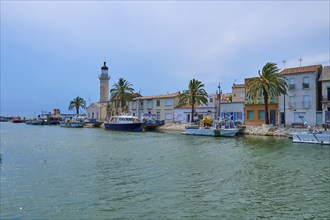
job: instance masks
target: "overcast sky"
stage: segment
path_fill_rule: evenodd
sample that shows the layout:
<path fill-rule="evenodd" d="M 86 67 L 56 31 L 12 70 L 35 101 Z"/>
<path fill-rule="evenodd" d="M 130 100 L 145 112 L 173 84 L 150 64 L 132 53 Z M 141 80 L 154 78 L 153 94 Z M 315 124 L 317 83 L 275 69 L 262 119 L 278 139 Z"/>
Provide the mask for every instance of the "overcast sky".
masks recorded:
<path fill-rule="evenodd" d="M 329 1 L 171 1 L 68 1 L 1 1 L 1 115 L 7 116 L 12 115 L 32 116 L 40 114 L 41 110 L 50 111 L 54 108 L 60 108 L 62 113 L 69 113 L 68 109 L 69 101 L 78 96 L 82 97 L 89 103 L 99 101 L 99 75 L 104 61 L 106 60 L 110 75 L 110 88 L 121 76 L 132 83 L 135 90 L 145 96 L 170 93 L 186 89 L 190 80 L 194 78 L 203 82 L 208 93 L 215 93 L 219 81 L 224 93 L 229 93 L 234 82 L 243 83 L 245 78 L 257 76 L 257 72 L 268 62 L 275 62 L 281 70 L 285 59 L 285 68 L 299 66 L 301 57 L 303 66 L 316 64 L 329 65 L 329 27 Z"/>

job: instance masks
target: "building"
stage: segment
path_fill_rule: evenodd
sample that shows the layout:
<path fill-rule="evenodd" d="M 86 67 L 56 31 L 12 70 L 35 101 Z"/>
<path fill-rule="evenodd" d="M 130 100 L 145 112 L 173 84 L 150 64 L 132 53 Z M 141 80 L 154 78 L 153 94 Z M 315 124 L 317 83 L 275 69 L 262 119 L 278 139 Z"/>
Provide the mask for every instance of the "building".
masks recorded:
<path fill-rule="evenodd" d="M 324 66 L 319 80 L 321 83 L 321 88 L 322 88 L 321 92 L 322 116 L 323 120 L 322 124 L 325 124 L 329 130 L 330 126 L 330 66 Z"/>
<path fill-rule="evenodd" d="M 178 105 L 179 101 L 179 97 L 180 93 L 179 92 L 175 93 L 162 95 L 138 97 L 129 102 L 128 112 L 140 118 L 145 114 L 154 114 L 158 120 L 165 120 L 165 122 L 174 122 L 174 108 Z"/>
<path fill-rule="evenodd" d="M 100 101 L 95 103 L 91 103 L 87 108 L 86 110 L 86 114 L 89 119 L 96 119 L 99 121 L 105 121 L 108 115 L 109 95 L 110 91 L 109 90 L 109 84 L 110 76 L 108 73 L 108 67 L 106 66 L 106 62 L 104 62 L 104 64 L 101 68 L 101 74 L 99 75 L 100 85 Z"/>
<path fill-rule="evenodd" d="M 279 98 L 279 106 L 278 110 L 280 113 L 278 117 L 280 124 L 290 125 L 300 123 L 306 122 L 311 125 L 316 124 L 322 123 L 321 100 L 321 88 L 319 80 L 320 75 L 322 71 L 322 65 L 312 65 L 314 66 L 309 66 L 290 68 L 285 69 L 280 73 L 285 75 L 287 80 L 288 86 L 287 95 L 281 95 Z"/>
<path fill-rule="evenodd" d="M 225 119 L 233 121 L 239 121 L 243 123 L 244 121 L 244 111 L 245 91 L 245 85 L 243 84 L 233 84 L 232 89 L 231 97 L 231 101 L 223 101 L 223 99 L 221 99 L 220 106 L 220 111 L 221 119 Z M 217 102 L 217 106 L 219 105 Z"/>
<path fill-rule="evenodd" d="M 200 117 L 203 117 L 207 115 L 207 114 L 211 114 L 215 115 L 217 107 L 216 106 L 216 94 L 209 94 L 207 100 L 208 98 L 208 103 L 205 105 L 195 105 L 195 110 Z M 174 121 L 177 122 L 182 123 L 186 123 L 191 121 L 191 108 L 192 106 L 188 104 L 183 104 L 175 107 L 174 114 Z"/>
<path fill-rule="evenodd" d="M 96 119 L 98 121 L 105 121 L 105 120 L 107 116 L 107 108 L 108 104 L 106 103 L 96 102 L 98 103 L 92 103 L 88 106 L 87 110 L 86 115 L 88 119 Z"/>
<path fill-rule="evenodd" d="M 108 112 L 108 116 L 111 117 L 111 116 L 124 114 L 130 112 L 129 107 L 129 101 L 124 100 L 124 105 L 122 109 L 121 104 L 121 99 L 118 97 L 113 97 L 112 99 L 111 97 L 111 102 L 109 103 Z M 130 97 L 134 98 L 141 97 L 141 95 L 137 93 L 126 93 L 127 96 Z"/>
<path fill-rule="evenodd" d="M 247 89 L 248 82 L 253 78 L 246 78 L 245 81 L 245 103 L 244 114 L 245 124 L 248 125 L 260 125 L 265 124 L 265 111 L 264 98 L 262 94 L 261 93 L 258 97 L 254 97 L 248 96 L 248 87 Z M 278 123 L 278 98 L 276 97 L 272 97 L 271 94 L 268 101 L 269 119 L 270 124 L 277 125 Z"/>

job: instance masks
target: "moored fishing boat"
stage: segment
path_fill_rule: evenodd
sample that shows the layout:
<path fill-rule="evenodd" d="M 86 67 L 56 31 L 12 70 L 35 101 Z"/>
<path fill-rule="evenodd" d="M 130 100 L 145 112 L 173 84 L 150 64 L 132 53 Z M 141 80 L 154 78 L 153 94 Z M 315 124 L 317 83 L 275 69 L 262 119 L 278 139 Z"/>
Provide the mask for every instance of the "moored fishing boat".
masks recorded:
<path fill-rule="evenodd" d="M 73 128 L 83 128 L 84 124 L 84 118 L 78 117 L 74 117 L 72 118 L 59 123 L 60 125 L 60 127 Z"/>
<path fill-rule="evenodd" d="M 109 121 L 105 122 L 104 124 L 104 128 L 107 130 L 126 131 L 135 131 L 139 132 L 143 130 L 144 126 L 144 123 L 139 120 L 140 119 L 136 117 L 131 115 L 121 115 L 119 116 L 112 116 Z"/>
<path fill-rule="evenodd" d="M 152 114 L 145 114 L 142 118 L 142 120 L 144 124 L 144 129 L 147 130 L 154 130 L 165 124 L 165 120 L 158 120 L 156 119 L 156 115 Z"/>

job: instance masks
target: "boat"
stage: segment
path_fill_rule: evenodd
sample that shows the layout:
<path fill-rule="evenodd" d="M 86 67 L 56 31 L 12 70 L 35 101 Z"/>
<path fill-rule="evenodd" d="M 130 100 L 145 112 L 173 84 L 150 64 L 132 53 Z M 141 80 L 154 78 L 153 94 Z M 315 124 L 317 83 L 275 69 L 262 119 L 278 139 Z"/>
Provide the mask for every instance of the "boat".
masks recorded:
<path fill-rule="evenodd" d="M 14 118 L 10 121 L 13 123 L 23 123 L 23 120 L 20 118 Z"/>
<path fill-rule="evenodd" d="M 60 122 L 59 123 L 60 127 L 73 128 L 83 128 L 84 124 L 84 118 L 76 117 L 75 117 L 71 118 L 71 119 Z"/>
<path fill-rule="evenodd" d="M 143 118 L 142 116 L 142 121 L 144 124 L 144 129 L 147 130 L 154 130 L 165 124 L 165 120 L 158 120 L 156 119 L 156 115 L 154 114 L 144 114 Z"/>
<path fill-rule="evenodd" d="M 84 122 L 84 127 L 90 128 L 94 128 L 99 127 L 101 126 L 103 122 L 100 122 L 95 119 L 85 119 Z"/>
<path fill-rule="evenodd" d="M 140 118 L 130 115 L 121 115 L 119 116 L 112 116 L 108 121 L 104 123 L 104 128 L 107 130 L 127 131 L 134 131 L 138 132 L 143 131 L 144 125 L 145 124 L 138 119 Z"/>
<path fill-rule="evenodd" d="M 209 136 L 220 137 L 218 136 L 227 137 L 234 137 L 238 135 L 241 129 L 241 128 L 234 127 L 234 123 L 232 122 L 226 122 L 228 121 L 220 122 L 211 120 L 210 117 L 207 116 L 205 120 L 203 118 L 203 126 L 201 127 L 195 125 L 191 126 L 187 126 L 182 134 L 189 135 Z"/>
<path fill-rule="evenodd" d="M 34 119 L 36 120 L 32 120 L 26 121 L 26 124 L 31 125 L 45 125 L 46 121 L 45 123 L 45 120 L 41 119 Z"/>
<path fill-rule="evenodd" d="M 306 143 L 317 144 L 330 145 L 330 132 L 328 131 L 320 131 L 316 132 L 302 132 L 292 133 L 292 138 L 294 143 Z"/>

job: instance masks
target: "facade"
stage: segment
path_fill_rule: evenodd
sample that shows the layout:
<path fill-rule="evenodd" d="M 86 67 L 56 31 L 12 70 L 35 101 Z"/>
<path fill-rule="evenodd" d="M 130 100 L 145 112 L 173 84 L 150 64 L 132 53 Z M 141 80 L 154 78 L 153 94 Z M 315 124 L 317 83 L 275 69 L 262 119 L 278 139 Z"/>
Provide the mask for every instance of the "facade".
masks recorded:
<path fill-rule="evenodd" d="M 97 102 L 99 103 L 93 103 L 89 105 L 86 112 L 88 120 L 89 119 L 96 119 L 98 121 L 104 122 L 107 116 L 107 103 L 103 103 Z"/>
<path fill-rule="evenodd" d="M 129 108 L 129 104 L 130 102 L 125 101 L 124 106 L 125 107 L 121 108 L 121 102 L 120 98 L 116 97 L 114 97 L 111 101 L 109 105 L 108 112 L 108 116 L 110 117 L 115 115 L 119 115 L 131 112 Z M 129 94 L 133 96 L 133 98 L 141 97 L 141 95 L 137 93 L 132 93 L 134 94 Z"/>
<path fill-rule="evenodd" d="M 178 92 L 176 93 L 169 94 L 154 96 L 147 96 L 134 98 L 133 100 L 128 103 L 128 112 L 140 118 L 145 114 L 152 114 L 156 115 L 157 119 L 160 120 L 165 120 L 165 122 L 174 122 L 175 118 L 174 117 L 174 108 L 178 105 L 179 101 L 179 97 L 180 93 Z"/>
<path fill-rule="evenodd" d="M 265 124 L 265 110 L 264 99 L 262 94 L 260 94 L 260 96 L 252 98 L 247 95 L 248 93 L 247 83 L 253 78 L 248 78 L 246 79 L 245 80 L 245 105 L 244 114 L 245 124 L 248 125 L 260 125 Z M 268 102 L 269 120 L 270 124 L 277 125 L 278 123 L 278 98 L 276 97 L 271 97 L 270 95 Z"/>
<path fill-rule="evenodd" d="M 325 66 L 323 69 L 319 80 L 321 83 L 322 90 L 321 93 L 322 115 L 322 119 L 323 117 L 322 124 L 326 124 L 327 129 L 330 129 L 330 66 Z"/>
<path fill-rule="evenodd" d="M 233 84 L 232 89 L 232 102 L 234 103 L 238 102 L 243 103 L 245 102 L 245 85 L 243 84 Z"/>
<path fill-rule="evenodd" d="M 232 96 L 232 101 L 230 102 L 225 102 L 221 101 L 220 105 L 221 119 L 225 119 L 233 121 L 239 121 L 243 123 L 244 121 L 244 111 L 245 91 L 245 85 L 243 84 L 233 84 L 232 89 L 231 98 Z M 218 103 L 217 106 L 219 105 Z"/>
<path fill-rule="evenodd" d="M 279 124 L 292 125 L 292 123 L 300 123 L 307 122 L 309 125 L 321 123 L 322 122 L 321 103 L 321 88 L 320 84 L 319 79 L 322 69 L 322 65 L 315 65 L 311 66 L 308 66 L 284 69 L 281 73 L 285 75 L 287 79 L 288 86 L 287 95 L 283 95 L 279 97 L 279 106 L 278 111 L 280 112 L 278 116 Z"/>
<path fill-rule="evenodd" d="M 195 110 L 197 113 L 199 115 L 203 117 L 207 115 L 208 114 L 216 114 L 216 108 L 217 110 L 216 103 L 216 94 L 210 94 L 208 97 L 208 103 L 205 105 L 197 105 L 195 106 Z M 187 123 L 191 121 L 191 105 L 187 104 L 183 104 L 185 105 L 177 105 L 179 106 L 175 107 L 174 114 L 174 121 L 176 122 L 183 123 Z"/>

